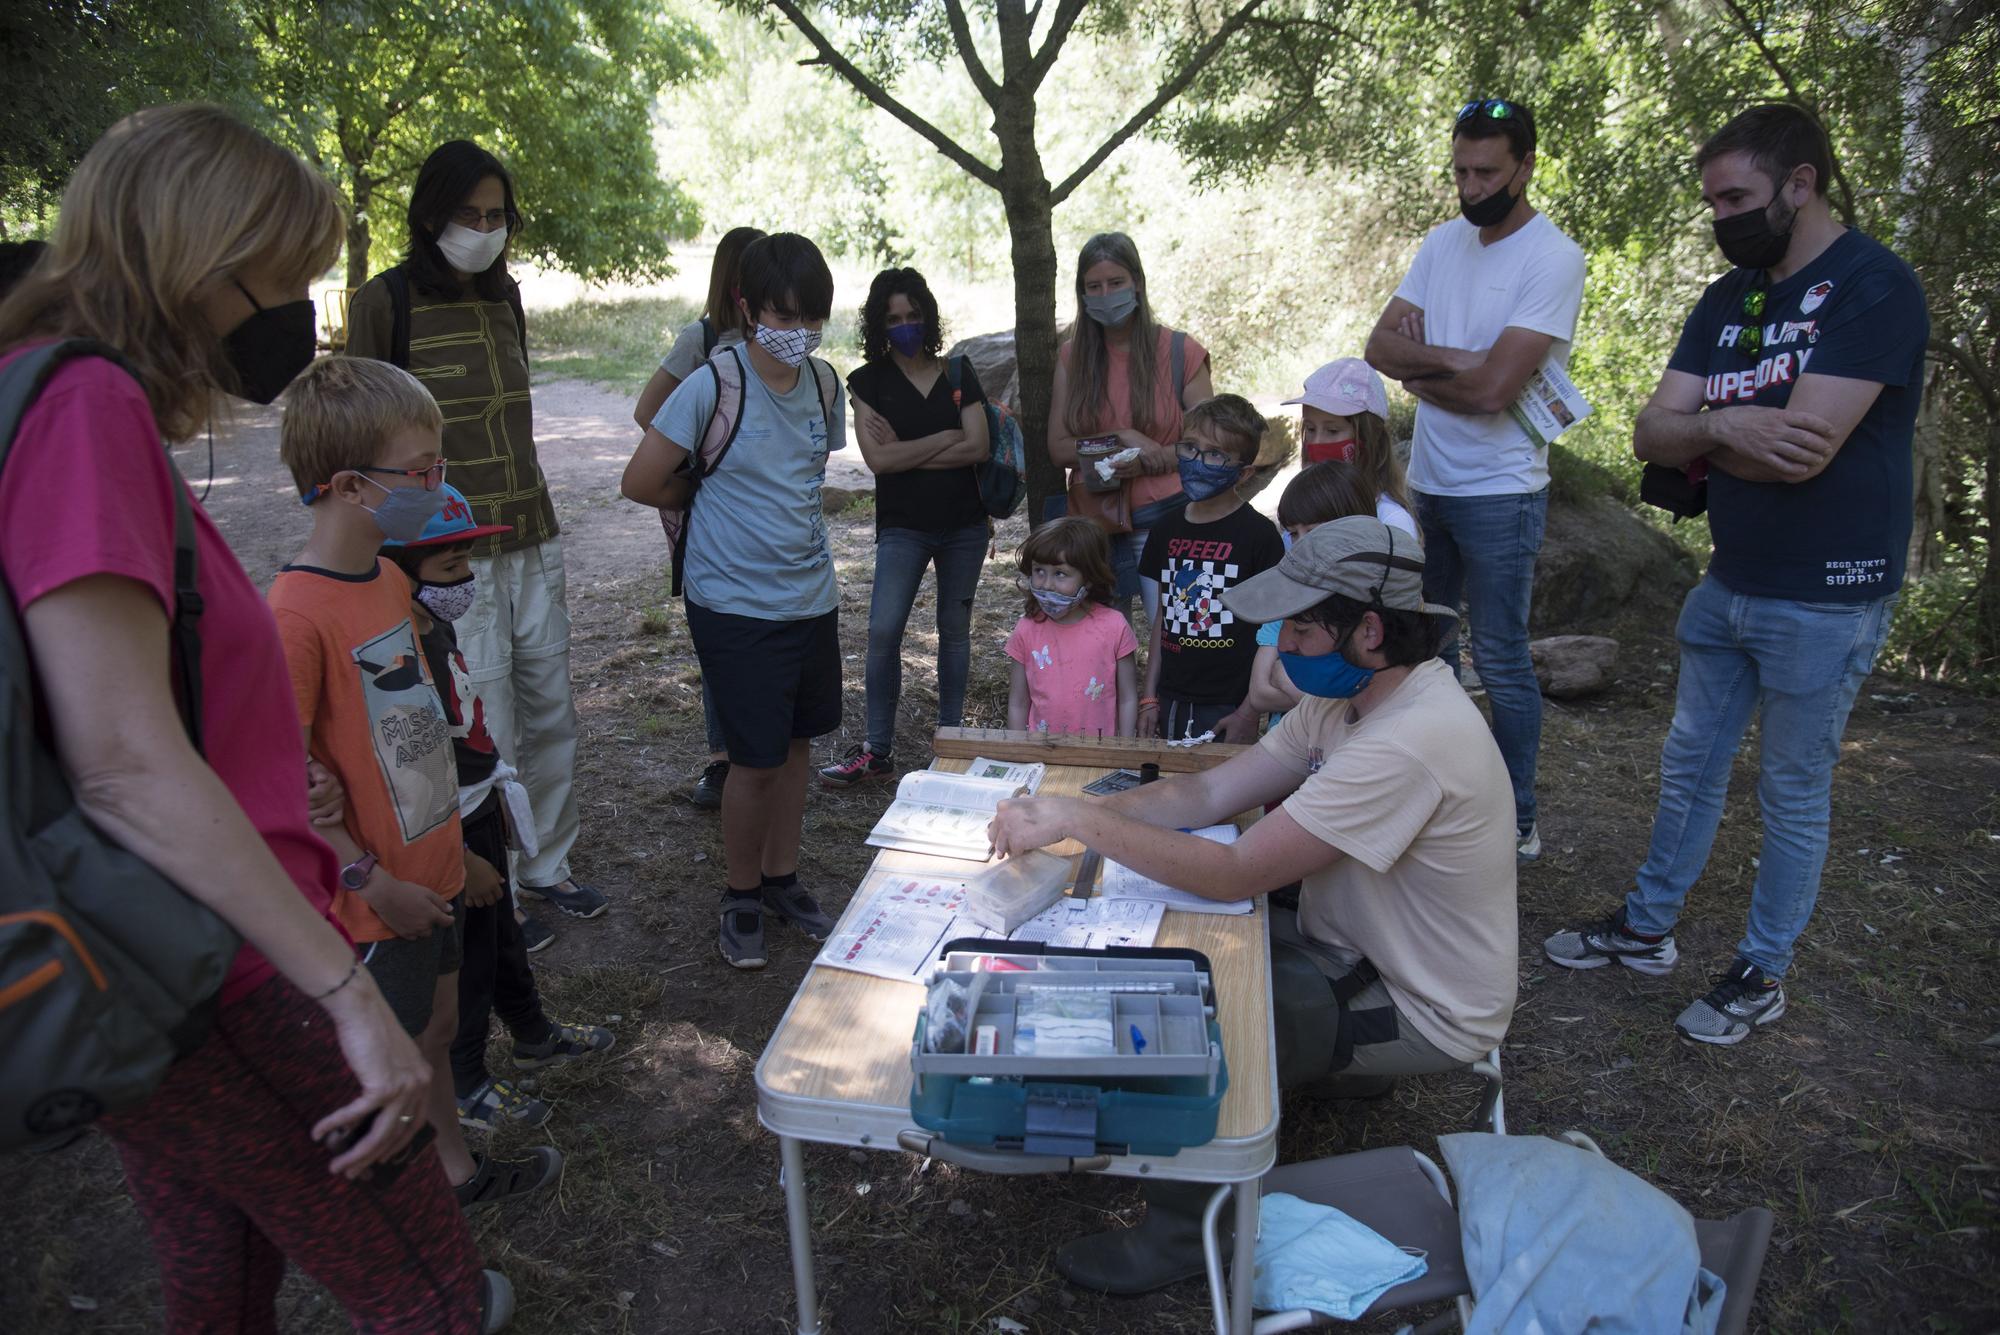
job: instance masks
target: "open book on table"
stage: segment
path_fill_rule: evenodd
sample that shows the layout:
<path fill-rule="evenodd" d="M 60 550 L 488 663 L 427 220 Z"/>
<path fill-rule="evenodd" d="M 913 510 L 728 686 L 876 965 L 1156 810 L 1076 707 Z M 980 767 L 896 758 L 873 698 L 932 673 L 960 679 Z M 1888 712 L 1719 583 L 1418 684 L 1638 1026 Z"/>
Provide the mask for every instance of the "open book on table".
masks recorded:
<path fill-rule="evenodd" d="M 870 845 L 982 862 L 991 861 L 992 851 L 987 829 L 1000 801 L 1029 793 L 1029 786 L 1015 780 L 928 770 L 908 772 L 899 782 L 896 798 L 865 841 Z"/>

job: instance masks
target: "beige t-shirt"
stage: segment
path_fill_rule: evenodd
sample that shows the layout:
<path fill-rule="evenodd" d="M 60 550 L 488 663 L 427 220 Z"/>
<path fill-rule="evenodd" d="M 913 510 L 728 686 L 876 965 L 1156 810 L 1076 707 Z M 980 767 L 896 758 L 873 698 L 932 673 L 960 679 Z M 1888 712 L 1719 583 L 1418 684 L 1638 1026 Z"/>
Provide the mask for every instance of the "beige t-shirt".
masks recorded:
<path fill-rule="evenodd" d="M 1309 937 L 1364 954 L 1376 967 L 1400 1012 L 1437 1048 L 1471 1062 L 1499 1042 L 1507 1027 L 1517 994 L 1517 925 L 1514 809 L 1509 775 L 1484 719 L 1440 660 L 1431 660 L 1414 669 L 1388 700 L 1357 721 L 1349 702 L 1309 697 L 1260 743 L 1269 754 L 1305 780 L 1282 805 L 1296 822 L 1346 855 L 1303 879 L 1298 922 Z"/>

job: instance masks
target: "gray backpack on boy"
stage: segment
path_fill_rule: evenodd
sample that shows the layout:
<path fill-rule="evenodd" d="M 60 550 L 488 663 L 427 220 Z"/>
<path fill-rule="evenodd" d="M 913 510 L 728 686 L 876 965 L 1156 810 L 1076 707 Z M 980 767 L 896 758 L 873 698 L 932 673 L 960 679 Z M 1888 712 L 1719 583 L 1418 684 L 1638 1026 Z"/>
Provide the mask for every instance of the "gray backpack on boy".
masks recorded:
<path fill-rule="evenodd" d="M 137 1105 L 155 1088 L 173 1062 L 201 1045 L 214 1017 L 220 987 L 240 942 L 233 929 L 148 864 L 110 841 L 81 812 L 50 744 L 30 658 L 10 594 L 0 576 L 0 1152 L 58 1141 L 105 1114 Z M 175 478 L 175 612 L 171 624 L 175 690 L 190 738 L 201 747 L 195 528 L 191 504 Z M 116 350 L 91 340 L 67 340 L 19 354 L 0 373 L 0 468 L 29 406 L 59 365 L 76 357 L 98 357 L 126 366 Z"/>

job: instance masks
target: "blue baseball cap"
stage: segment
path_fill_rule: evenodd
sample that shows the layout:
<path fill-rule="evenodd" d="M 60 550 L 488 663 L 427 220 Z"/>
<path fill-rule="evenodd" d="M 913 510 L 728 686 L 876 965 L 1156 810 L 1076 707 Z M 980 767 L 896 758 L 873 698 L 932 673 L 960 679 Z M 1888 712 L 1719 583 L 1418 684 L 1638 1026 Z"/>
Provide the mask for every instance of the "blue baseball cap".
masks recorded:
<path fill-rule="evenodd" d="M 407 544 L 388 539 L 382 544 L 385 548 L 446 546 L 513 531 L 511 525 L 479 525 L 465 495 L 447 482 L 440 486 L 446 500 L 439 512 L 430 519 L 419 538 Z"/>

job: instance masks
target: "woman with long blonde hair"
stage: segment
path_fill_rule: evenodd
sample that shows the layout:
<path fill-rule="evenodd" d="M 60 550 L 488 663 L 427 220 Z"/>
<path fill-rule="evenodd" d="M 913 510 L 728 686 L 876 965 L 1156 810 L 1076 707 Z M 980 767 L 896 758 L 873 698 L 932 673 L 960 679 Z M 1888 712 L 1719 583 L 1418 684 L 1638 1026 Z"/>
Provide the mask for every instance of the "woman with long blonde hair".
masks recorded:
<path fill-rule="evenodd" d="M 1117 602 L 1128 610 L 1132 596 L 1143 591 L 1149 620 L 1157 615 L 1157 589 L 1141 584 L 1138 562 L 1149 528 L 1184 506 L 1175 447 L 1180 438 L 1183 410 L 1213 395 L 1209 354 L 1193 337 L 1155 322 L 1137 247 L 1126 234 L 1108 231 L 1091 237 L 1080 251 L 1075 278 L 1077 306 L 1069 337 L 1060 347 L 1052 393 L 1047 442 L 1051 459 L 1060 466 L 1076 469 L 1079 441 L 1115 437 L 1119 446 L 1139 451 L 1135 457 L 1115 466 L 1114 475 L 1124 484 L 1130 531 L 1111 535 Z M 1178 386 L 1173 378 L 1176 360 L 1182 371 Z"/>
<path fill-rule="evenodd" d="M 337 255 L 344 227 L 335 194 L 304 162 L 217 107 L 189 105 L 150 108 L 120 120 L 85 156 L 66 191 L 53 247 L 0 306 L 0 372 L 54 339 L 99 339 L 119 355 L 64 361 L 26 412 L 0 475 L 0 568 L 27 643 L 53 748 L 84 815 L 103 833 L 229 924 L 244 942 L 226 973 L 209 1038 L 177 1061 L 146 1100 L 98 1122 L 116 1144 L 161 1268 L 169 1331 L 275 1330 L 275 1297 L 288 1257 L 310 1273 L 368 1330 L 468 1332 L 499 1329 L 513 1305 L 505 1278 L 480 1270 L 464 1221 L 436 1156 L 415 1145 L 432 1072 L 330 918 L 336 858 L 311 827 L 306 798 L 307 757 L 278 636 L 264 601 L 205 514 L 194 506 L 201 653 L 193 697 L 208 725 L 190 737 L 173 688 L 168 613 L 175 608 L 175 489 L 186 491 L 163 445 L 208 425 L 227 394 L 269 403 L 314 356 L 314 318 L 306 287 Z"/>

